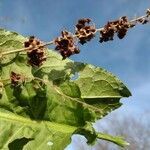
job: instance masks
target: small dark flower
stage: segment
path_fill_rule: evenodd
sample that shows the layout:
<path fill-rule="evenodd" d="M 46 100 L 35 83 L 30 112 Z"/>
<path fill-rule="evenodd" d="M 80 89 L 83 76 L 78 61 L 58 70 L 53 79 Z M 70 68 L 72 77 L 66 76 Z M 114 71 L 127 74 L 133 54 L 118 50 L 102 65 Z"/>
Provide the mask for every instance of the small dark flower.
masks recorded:
<path fill-rule="evenodd" d="M 125 37 L 127 30 L 127 28 L 120 28 L 117 33 L 117 35 L 119 39 L 123 39 Z"/>
<path fill-rule="evenodd" d="M 39 46 L 42 45 L 42 42 L 37 39 L 33 36 L 31 36 L 28 41 L 25 42 L 24 45 L 27 49 L 28 46 L 29 48 L 27 52 L 27 55 L 29 59 L 28 58 L 28 62 L 30 65 L 36 67 L 34 66 L 38 67 L 42 65 L 44 60 L 45 62 L 46 60 L 45 51 L 44 46 Z"/>
<path fill-rule="evenodd" d="M 100 39 L 100 43 L 108 41 L 113 40 L 114 35 L 115 31 L 114 27 L 112 26 L 112 22 L 108 22 L 104 27 L 104 29 L 100 31 L 101 36 Z"/>
<path fill-rule="evenodd" d="M 143 24 L 145 24 L 149 22 L 147 19 L 144 19 L 142 23 Z"/>
<path fill-rule="evenodd" d="M 91 21 L 90 19 L 86 18 L 78 20 L 78 24 L 76 25 L 76 29 L 74 30 L 76 30 L 75 34 L 79 40 L 80 43 L 83 44 L 89 41 L 94 37 L 96 30 L 95 26 L 91 25 L 89 25 Z"/>
<path fill-rule="evenodd" d="M 19 85 L 24 82 L 24 77 L 23 76 L 12 71 L 10 75 L 11 83 L 11 85 L 15 87 Z"/>
<path fill-rule="evenodd" d="M 62 55 L 63 59 L 67 59 L 65 58 L 69 57 L 74 54 L 77 54 L 81 51 L 76 47 L 75 43 L 75 39 L 72 34 L 67 31 L 62 31 L 61 36 L 55 39 L 55 46 L 56 44 L 55 50 L 60 51 L 58 52 Z"/>
<path fill-rule="evenodd" d="M 118 20 L 110 22 L 107 23 L 101 31 L 100 29 L 100 43 L 109 41 L 113 40 L 115 33 L 117 33 L 118 38 L 122 39 L 125 36 L 128 29 L 129 28 L 133 27 L 134 25 L 129 23 L 127 18 L 128 17 L 124 16 L 122 17 Z"/>

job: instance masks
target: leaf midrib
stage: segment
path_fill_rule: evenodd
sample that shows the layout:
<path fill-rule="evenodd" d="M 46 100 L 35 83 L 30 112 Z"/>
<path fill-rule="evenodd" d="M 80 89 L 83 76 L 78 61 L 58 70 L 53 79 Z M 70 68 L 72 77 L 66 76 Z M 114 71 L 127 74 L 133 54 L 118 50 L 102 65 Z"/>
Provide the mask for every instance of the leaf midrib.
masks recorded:
<path fill-rule="evenodd" d="M 2 120 L 9 121 L 13 121 L 29 125 L 34 126 L 40 128 L 41 128 L 41 125 L 42 123 L 46 125 L 51 129 L 57 131 L 59 131 L 63 133 L 73 133 L 77 128 L 78 127 L 62 124 L 56 123 L 48 121 L 39 121 L 31 120 L 28 118 L 23 117 L 16 115 L 13 114 L 0 112 L 0 117 L 2 122 Z"/>

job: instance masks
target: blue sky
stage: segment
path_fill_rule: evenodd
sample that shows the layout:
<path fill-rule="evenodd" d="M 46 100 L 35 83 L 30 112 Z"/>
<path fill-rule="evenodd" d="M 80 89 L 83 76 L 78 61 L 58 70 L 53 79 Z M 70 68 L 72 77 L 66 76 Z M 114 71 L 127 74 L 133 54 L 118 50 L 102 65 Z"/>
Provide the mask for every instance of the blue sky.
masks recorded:
<path fill-rule="evenodd" d="M 42 0 L 0 0 L 0 27 L 4 28 L 18 32 L 26 36 L 34 35 L 41 39 L 45 41 L 49 41 L 56 37 L 60 34 L 61 30 L 66 29 L 70 31 L 73 31 L 76 21 L 81 18 L 87 17 L 93 20 L 97 27 L 101 27 L 108 21 L 119 18 L 121 16 L 127 15 L 131 19 L 137 16 L 144 14 L 146 9 L 150 7 L 150 0 L 82 0 Z M 98 41 L 98 37 L 94 39 L 86 45 L 80 47 L 81 51 L 79 55 L 72 56 L 71 58 L 76 61 L 80 61 L 93 64 L 94 65 L 102 67 L 110 71 L 117 76 L 128 86 L 131 91 L 133 96 L 129 98 L 122 101 L 125 104 L 119 109 L 115 112 L 122 113 L 126 115 L 133 114 L 136 116 L 141 115 L 145 112 L 149 111 L 150 103 L 150 35 L 150 24 L 145 25 L 140 25 L 129 31 L 126 37 L 122 40 L 115 39 L 113 42 L 109 42 L 101 44 Z"/>

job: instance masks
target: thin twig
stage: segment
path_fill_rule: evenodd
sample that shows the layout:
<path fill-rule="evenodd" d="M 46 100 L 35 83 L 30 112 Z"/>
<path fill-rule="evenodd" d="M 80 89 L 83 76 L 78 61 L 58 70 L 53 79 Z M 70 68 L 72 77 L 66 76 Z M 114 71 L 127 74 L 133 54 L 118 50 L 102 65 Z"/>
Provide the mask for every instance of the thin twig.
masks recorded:
<path fill-rule="evenodd" d="M 129 24 L 130 23 L 138 22 L 141 18 L 142 19 L 147 18 L 147 15 L 142 15 L 144 16 L 141 16 L 137 18 L 130 20 Z"/>
<path fill-rule="evenodd" d="M 32 47 L 26 47 L 28 48 L 23 48 L 9 51 L 1 53 L 1 57 L 2 56 L 14 53 L 21 52 L 25 51 L 30 49 Z M 40 47 L 43 47 L 51 45 L 55 42 L 53 41 L 49 41 L 51 42 L 48 42 L 44 44 L 42 44 L 33 49 L 34 50 Z"/>

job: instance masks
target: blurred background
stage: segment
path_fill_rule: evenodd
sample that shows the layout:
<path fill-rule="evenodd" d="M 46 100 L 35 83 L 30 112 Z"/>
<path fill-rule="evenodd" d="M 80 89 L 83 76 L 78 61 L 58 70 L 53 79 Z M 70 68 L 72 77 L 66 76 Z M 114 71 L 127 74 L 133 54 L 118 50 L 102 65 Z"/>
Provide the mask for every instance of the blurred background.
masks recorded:
<path fill-rule="evenodd" d="M 76 61 L 80 61 L 92 64 L 106 69 L 120 78 L 125 83 L 132 93 L 132 97 L 122 100 L 123 106 L 103 119 L 95 123 L 94 126 L 98 131 L 103 131 L 117 135 L 122 135 L 131 143 L 127 150 L 149 150 L 150 148 L 150 95 L 150 24 L 146 25 L 139 25 L 129 31 L 126 37 L 122 40 L 116 39 L 113 41 L 100 44 L 98 41 L 98 37 L 94 39 L 90 42 L 80 47 L 81 51 L 80 55 L 75 55 L 70 58 Z M 122 16 L 127 16 L 131 19 L 144 14 L 147 8 L 150 8 L 150 0 L 76 0 L 75 1 L 67 0 L 0 0 L 0 28 L 4 28 L 9 30 L 18 32 L 25 36 L 35 35 L 35 36 L 44 41 L 49 41 L 60 35 L 60 32 L 65 29 L 74 32 L 75 25 L 78 19 L 88 17 L 86 18 L 91 18 L 96 25 L 96 27 L 101 27 L 109 21 L 117 19 Z M 86 139 L 76 135 L 72 137 L 72 143 L 65 150 L 118 150 L 119 148 L 107 142 L 100 141 L 94 146 L 86 146 Z"/>

